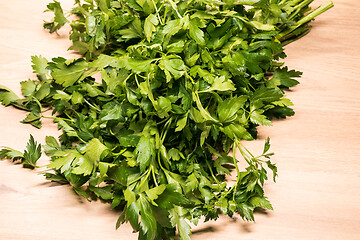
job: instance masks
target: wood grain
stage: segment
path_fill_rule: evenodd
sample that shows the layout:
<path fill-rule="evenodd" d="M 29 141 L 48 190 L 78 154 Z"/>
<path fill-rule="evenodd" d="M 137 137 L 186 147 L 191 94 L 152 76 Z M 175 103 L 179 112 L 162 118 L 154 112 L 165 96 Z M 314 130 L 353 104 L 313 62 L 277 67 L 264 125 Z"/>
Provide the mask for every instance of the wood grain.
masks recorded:
<path fill-rule="evenodd" d="M 270 136 L 279 172 L 278 183 L 268 183 L 265 187 L 266 192 L 274 207 L 274 211 L 256 214 L 256 223 L 244 223 L 237 217 L 233 219 L 222 217 L 216 222 L 202 223 L 195 227 L 192 239 L 196 240 L 205 239 L 285 239 L 340 239 L 353 240 L 360 239 L 360 78 L 358 72 L 360 68 L 360 2 L 356 0 L 334 0 L 335 8 L 317 18 L 313 25 L 312 32 L 302 39 L 286 47 L 287 58 L 285 63 L 290 67 L 304 72 L 300 85 L 287 92 L 288 97 L 294 102 L 295 116 L 285 120 L 275 121 L 272 127 L 259 127 L 260 139 L 246 144 L 254 152 L 260 151 L 264 138 Z M 61 186 L 49 183 L 40 175 L 7 161 L 0 161 L 0 239 L 30 240 L 35 239 L 67 239 L 71 240 L 86 239 L 137 239 L 137 234 L 133 234 L 130 225 L 124 225 L 116 231 L 114 226 L 119 213 L 112 211 L 109 206 L 100 202 L 88 202 L 76 196 L 68 186 Z M 48 58 L 59 56 L 70 57 L 75 56 L 65 50 L 71 45 L 67 39 L 67 29 L 62 30 L 59 36 L 49 34 L 42 29 L 42 20 L 50 16 L 43 13 L 47 1 L 29 0 L 16 0 L 10 1 L 0 0 L 0 84 L 5 85 L 20 95 L 19 81 L 35 77 L 30 66 L 30 55 L 41 55 Z M 0 106 L 0 144 L 18 149 L 24 149 L 30 133 L 40 142 L 44 142 L 45 135 L 58 135 L 56 128 L 48 120 L 41 131 L 19 123 L 26 114 L 10 107 L 6 108 Z M 71 7 L 73 0 L 61 0 L 67 10 Z M 315 0 L 313 6 L 317 6 L 326 0 Z M 41 162 L 45 163 L 47 159 L 42 157 Z"/>

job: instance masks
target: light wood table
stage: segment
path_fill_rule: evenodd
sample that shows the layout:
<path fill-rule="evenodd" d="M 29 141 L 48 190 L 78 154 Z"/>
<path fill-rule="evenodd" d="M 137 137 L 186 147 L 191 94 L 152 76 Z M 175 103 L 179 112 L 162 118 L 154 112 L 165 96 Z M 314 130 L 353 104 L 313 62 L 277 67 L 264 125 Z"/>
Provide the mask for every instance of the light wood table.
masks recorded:
<path fill-rule="evenodd" d="M 234 220 L 223 216 L 216 222 L 203 223 L 194 228 L 193 240 L 208 239 L 266 239 L 273 240 L 314 239 L 355 240 L 360 239 L 360 74 L 360 0 L 334 0 L 336 7 L 316 19 L 311 33 L 302 39 L 286 47 L 287 58 L 285 63 L 290 67 L 304 72 L 300 85 L 287 92 L 288 97 L 294 102 L 295 116 L 288 119 L 275 121 L 272 127 L 259 127 L 260 139 L 246 144 L 254 152 L 261 151 L 264 139 L 269 135 L 272 143 L 272 149 L 276 154 L 273 159 L 277 163 L 279 174 L 277 183 L 267 183 L 265 187 L 266 193 L 275 209 L 265 214 L 256 213 L 256 223 L 243 222 L 237 216 Z M 44 177 L 9 161 L 0 161 L 0 239 L 32 240 L 127 239 L 137 239 L 137 234 L 133 234 L 130 225 L 123 225 L 116 232 L 115 223 L 119 213 L 112 211 L 109 205 L 98 202 L 88 202 L 76 196 L 68 186 L 52 184 L 46 181 Z M 67 39 L 68 28 L 60 31 L 60 35 L 51 35 L 42 29 L 42 19 L 50 17 L 43 13 L 47 1 L 29 0 L 0 0 L 0 84 L 5 85 L 20 95 L 19 81 L 34 77 L 31 67 L 30 55 L 40 55 L 49 58 L 58 56 L 75 57 L 66 51 L 70 43 Z M 58 133 L 51 121 L 46 122 L 41 130 L 19 123 L 24 117 L 25 113 L 10 107 L 6 109 L 0 106 L 0 144 L 21 150 L 24 149 L 30 133 L 39 141 L 43 143 L 46 135 L 57 135 Z M 73 0 L 61 0 L 67 10 L 71 7 Z M 312 6 L 323 4 L 326 0 L 316 0 Z M 48 161 L 43 157 L 41 163 Z"/>

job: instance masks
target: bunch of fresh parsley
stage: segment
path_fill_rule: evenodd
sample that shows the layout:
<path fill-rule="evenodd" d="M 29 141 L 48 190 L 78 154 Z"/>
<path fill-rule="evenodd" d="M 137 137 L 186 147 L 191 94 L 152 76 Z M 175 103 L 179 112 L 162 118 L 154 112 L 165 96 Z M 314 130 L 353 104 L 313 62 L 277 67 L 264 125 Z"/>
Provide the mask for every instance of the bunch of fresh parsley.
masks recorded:
<path fill-rule="evenodd" d="M 268 179 L 267 171 L 271 170 L 274 181 L 277 174 L 277 167 L 270 161 L 269 140 L 265 142 L 264 151 L 258 156 L 253 155 L 242 144 L 241 140 L 253 140 L 257 134 L 256 127 L 260 125 L 270 125 L 273 117 L 282 118 L 293 115 L 291 100 L 285 98 L 283 90 L 299 83 L 296 79 L 302 73 L 284 67 L 280 60 L 286 57 L 282 46 L 303 36 L 310 30 L 309 21 L 334 5 L 330 2 L 314 10 L 309 9 L 310 0 L 203 0 L 197 1 L 166 0 L 75 0 L 76 5 L 69 14 L 75 16 L 71 22 L 65 16 L 59 2 L 55 1 L 47 5 L 48 11 L 54 12 L 54 19 L 43 26 L 53 33 L 69 22 L 71 27 L 70 39 L 73 43 L 70 49 L 82 54 L 83 58 L 74 59 L 54 58 L 50 61 L 40 56 L 32 56 L 33 69 L 38 79 L 20 82 L 24 98 L 19 98 L 9 89 L 0 85 L 0 100 L 6 106 L 10 105 L 30 112 L 23 121 L 40 129 L 44 112 L 52 109 L 53 118 L 63 132 L 58 141 L 53 137 L 47 137 L 43 149 L 51 159 L 46 175 L 47 179 L 71 184 L 76 192 L 90 200 L 95 196 L 123 210 L 116 226 L 128 221 L 139 235 L 139 239 L 173 239 L 177 229 L 181 239 L 190 239 L 191 230 L 188 221 L 197 224 L 201 216 L 205 216 L 205 220 L 217 219 L 220 213 L 230 216 L 237 212 L 245 220 L 254 220 L 253 212 L 256 207 L 272 209 L 271 204 L 264 195 L 263 184 Z M 0 158 L 19 160 L 34 168 L 41 154 L 41 147 L 31 137 L 24 154 L 9 148 L 3 148 L 0 152 Z M 236 179 L 232 184 L 227 181 L 232 169 L 236 171 Z M 244 169 L 238 168 L 237 161 L 244 161 L 248 166 Z M 239 150 L 244 159 L 236 159 L 235 149 Z M 101 79 L 95 79 L 96 74 L 101 75 Z"/>

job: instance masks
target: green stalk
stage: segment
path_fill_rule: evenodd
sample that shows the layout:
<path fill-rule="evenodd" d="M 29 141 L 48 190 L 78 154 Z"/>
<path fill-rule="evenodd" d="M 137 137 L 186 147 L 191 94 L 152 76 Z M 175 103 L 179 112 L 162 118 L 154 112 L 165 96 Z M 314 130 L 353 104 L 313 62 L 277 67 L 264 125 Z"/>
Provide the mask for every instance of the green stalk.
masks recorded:
<path fill-rule="evenodd" d="M 278 35 L 278 40 L 283 41 L 289 36 L 286 35 L 288 35 L 294 31 L 294 30 L 312 20 L 317 16 L 323 13 L 333 7 L 334 5 L 332 1 L 329 1 L 329 2 L 325 4 L 314 10 L 305 16 L 297 22 L 291 27 L 286 31 L 283 32 Z"/>
<path fill-rule="evenodd" d="M 307 30 L 303 31 L 300 35 L 293 35 L 296 37 L 289 39 L 291 40 L 287 40 L 283 42 L 282 41 L 282 46 L 285 46 L 303 37 L 309 33 L 311 29 L 311 26 L 307 26 L 305 29 Z M 292 35 L 291 35 L 287 37 L 292 37 Z"/>
<path fill-rule="evenodd" d="M 236 4 L 241 5 L 250 5 L 250 6 L 255 4 L 259 2 L 261 0 L 238 0 L 236 3 Z"/>
<path fill-rule="evenodd" d="M 315 0 L 306 0 L 300 3 L 300 4 L 295 7 L 298 9 L 299 9 L 303 8 L 307 6 Z"/>
<path fill-rule="evenodd" d="M 237 182 L 239 177 L 240 176 L 240 172 L 239 168 L 237 164 L 236 155 L 236 151 L 237 141 L 236 138 L 233 144 L 233 161 L 237 174 Z M 238 145 L 238 148 L 241 152 L 241 147 L 240 149 Z"/>
<path fill-rule="evenodd" d="M 317 16 L 323 13 L 333 7 L 334 5 L 332 1 L 330 1 L 316 9 L 310 13 L 308 14 L 297 22 L 297 25 L 301 25 L 306 23 L 310 21 L 316 17 Z"/>
<path fill-rule="evenodd" d="M 140 176 L 134 180 L 127 184 L 127 186 L 129 186 L 134 183 L 138 181 L 142 178 L 143 178 L 140 183 L 138 187 L 137 188 L 137 189 L 141 189 L 140 188 L 144 183 L 149 176 L 150 174 L 150 169 L 149 169 Z"/>
<path fill-rule="evenodd" d="M 156 12 L 157 18 L 158 18 L 161 25 L 165 25 L 164 24 L 161 18 L 159 13 L 159 9 L 157 7 L 155 2 L 153 1 L 155 0 L 152 0 L 152 2 L 154 6 Z"/>
<path fill-rule="evenodd" d="M 310 4 L 315 0 L 306 0 L 300 3 L 300 4 L 293 7 L 293 8 L 295 11 L 291 13 L 289 17 L 287 18 L 293 20 L 300 11 L 305 10 L 302 8 L 307 8 L 309 4 Z"/>
<path fill-rule="evenodd" d="M 157 188 L 158 185 L 159 186 L 157 182 L 154 169 L 153 165 L 151 165 L 151 169 L 153 180 Z"/>
<path fill-rule="evenodd" d="M 42 114 L 41 118 L 51 119 L 55 120 L 60 119 L 65 121 L 74 122 L 74 120 L 70 119 L 63 118 L 59 117 L 53 117 L 43 116 Z"/>
<path fill-rule="evenodd" d="M 98 112 L 102 111 L 101 110 L 101 109 L 95 106 L 85 99 L 84 98 L 85 104 L 86 102 L 89 106 L 89 107 Z"/>
<path fill-rule="evenodd" d="M 168 0 L 168 1 L 173 9 L 176 13 L 179 19 L 182 19 L 182 17 L 180 13 L 178 12 L 176 4 L 171 0 Z"/>
<path fill-rule="evenodd" d="M 206 158 L 205 161 L 213 178 L 218 185 L 220 186 L 220 184 L 218 180 L 215 176 L 212 170 L 212 168 Z"/>

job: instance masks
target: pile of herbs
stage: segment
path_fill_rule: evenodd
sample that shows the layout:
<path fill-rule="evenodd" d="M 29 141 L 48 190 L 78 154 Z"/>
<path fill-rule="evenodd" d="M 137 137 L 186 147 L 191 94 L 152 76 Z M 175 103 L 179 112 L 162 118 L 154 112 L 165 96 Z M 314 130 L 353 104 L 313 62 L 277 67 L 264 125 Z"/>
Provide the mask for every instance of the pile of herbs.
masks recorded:
<path fill-rule="evenodd" d="M 205 216 L 205 221 L 218 218 L 219 214 L 233 216 L 236 212 L 245 220 L 254 220 L 253 212 L 256 207 L 272 209 L 270 202 L 264 195 L 263 184 L 268 179 L 267 172 L 271 170 L 274 181 L 277 174 L 277 167 L 270 161 L 269 140 L 265 142 L 264 151 L 258 156 L 253 155 L 242 144 L 242 140 L 253 140 L 257 134 L 256 127 L 260 125 L 270 126 L 272 117 L 283 118 L 294 114 L 291 101 L 285 97 L 284 90 L 298 84 L 297 79 L 302 73 L 286 68 L 280 60 L 286 57 L 283 46 L 305 35 L 310 30 L 309 21 L 334 5 L 330 2 L 314 10 L 308 6 L 313 0 L 203 0 L 197 1 L 164 0 L 75 0 L 75 4 L 68 16 L 63 11 L 59 2 L 55 1 L 47 5 L 48 11 L 54 12 L 53 20 L 43 24 L 52 34 L 68 23 L 71 27 L 70 38 L 73 44 L 70 49 L 84 56 L 76 59 L 54 58 L 50 61 L 40 56 L 32 56 L 33 69 L 38 79 L 20 82 L 24 98 L 20 98 L 4 86 L 0 86 L 0 100 L 4 106 L 10 105 L 29 112 L 23 122 L 39 128 L 46 112 L 52 110 L 52 117 L 62 133 L 58 140 L 51 136 L 46 137 L 46 145 L 41 146 L 52 161 L 46 166 L 49 170 L 45 175 L 48 180 L 71 184 L 77 193 L 90 200 L 95 196 L 123 210 L 116 226 L 128 221 L 141 239 L 173 239 L 177 230 L 181 239 L 190 239 L 191 229 L 189 223 L 197 224 L 200 217 Z M 5 147 L 0 151 L 0 158 L 18 160 L 30 167 L 37 168 L 36 161 L 41 157 L 41 149 L 32 136 L 24 153 Z M 238 160 L 247 163 L 247 168 L 239 169 Z M 227 181 L 232 172 L 236 174 L 235 182 Z M 235 149 L 240 151 L 242 159 L 237 159 Z"/>

